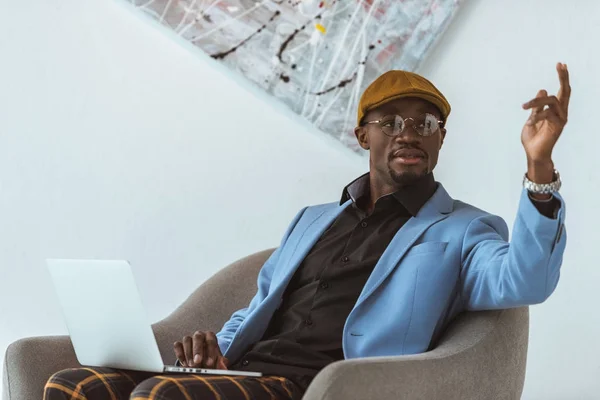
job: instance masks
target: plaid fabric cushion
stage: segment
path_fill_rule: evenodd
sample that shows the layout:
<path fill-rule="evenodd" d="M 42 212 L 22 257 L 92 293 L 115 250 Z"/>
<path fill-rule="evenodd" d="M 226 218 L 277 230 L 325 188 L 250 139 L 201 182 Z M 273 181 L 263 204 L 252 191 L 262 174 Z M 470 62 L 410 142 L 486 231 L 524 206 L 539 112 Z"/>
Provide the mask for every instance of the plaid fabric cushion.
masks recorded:
<path fill-rule="evenodd" d="M 301 399 L 304 391 L 291 381 L 283 377 L 265 376 L 259 378 L 251 377 L 194 375 L 157 375 L 134 371 L 126 371 L 103 368 L 79 368 L 60 371 L 52 376 L 47 383 L 44 390 L 44 400 L 108 400 L 128 400 L 219 400 L 234 399 L 247 400 L 254 399 L 258 400 Z"/>

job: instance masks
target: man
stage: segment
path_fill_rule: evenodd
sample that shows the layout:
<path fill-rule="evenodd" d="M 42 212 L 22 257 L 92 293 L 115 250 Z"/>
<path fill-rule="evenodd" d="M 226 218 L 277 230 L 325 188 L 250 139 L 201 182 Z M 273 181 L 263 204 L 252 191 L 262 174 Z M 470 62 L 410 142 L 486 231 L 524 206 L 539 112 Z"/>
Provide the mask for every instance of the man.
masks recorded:
<path fill-rule="evenodd" d="M 557 97 L 540 90 L 535 98 L 522 106 L 532 112 L 520 135 L 527 157 L 527 170 L 511 244 L 507 243 L 508 229 L 503 219 L 451 198 L 440 184 L 435 182 L 432 173 L 445 137 L 450 105 L 440 91 L 425 78 L 406 71 L 388 71 L 369 86 L 360 100 L 356 136 L 361 147 L 370 151 L 370 171 L 345 187 L 340 202 L 304 208 L 293 220 L 280 245 L 264 265 L 258 277 L 258 292 L 247 307 L 234 313 L 219 333 L 199 331 L 175 344 L 175 355 L 183 366 L 262 371 L 264 378 L 233 377 L 163 376 L 98 369 L 79 369 L 59 372 L 48 381 L 45 398 L 125 399 L 130 395 L 135 399 L 300 399 L 314 376 L 329 363 L 346 358 L 422 353 L 434 346 L 450 321 L 461 311 L 509 308 L 543 302 L 556 288 L 566 240 L 564 228 L 564 202 L 557 192 L 561 182 L 552 162 L 552 151 L 566 123 L 570 93 L 567 65 L 557 64 L 560 86 Z"/>

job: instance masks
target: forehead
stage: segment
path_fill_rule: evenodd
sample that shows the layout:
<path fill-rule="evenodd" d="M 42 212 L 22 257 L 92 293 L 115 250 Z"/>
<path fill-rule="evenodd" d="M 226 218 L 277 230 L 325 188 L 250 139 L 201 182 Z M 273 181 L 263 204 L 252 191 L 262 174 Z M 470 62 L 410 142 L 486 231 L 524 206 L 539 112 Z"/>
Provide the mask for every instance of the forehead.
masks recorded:
<path fill-rule="evenodd" d="M 441 116 L 439 109 L 433 104 L 423 99 L 415 97 L 405 97 L 407 98 L 396 99 L 386 103 L 368 112 L 366 116 L 375 116 L 373 115 L 382 116 L 392 114 L 399 114 L 404 116 L 413 115 L 419 115 L 425 113 L 431 113 L 439 117 Z"/>

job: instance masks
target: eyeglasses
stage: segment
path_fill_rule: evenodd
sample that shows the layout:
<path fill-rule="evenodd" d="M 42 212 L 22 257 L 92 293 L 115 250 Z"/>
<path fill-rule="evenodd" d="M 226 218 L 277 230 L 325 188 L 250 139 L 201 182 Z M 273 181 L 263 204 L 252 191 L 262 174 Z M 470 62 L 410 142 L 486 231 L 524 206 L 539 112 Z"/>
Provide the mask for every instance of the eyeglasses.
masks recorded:
<path fill-rule="evenodd" d="M 381 120 L 376 120 L 363 123 L 363 125 L 374 124 L 378 124 L 384 134 L 391 137 L 395 137 L 399 135 L 403 132 L 407 125 L 406 121 L 411 120 L 413 129 L 420 135 L 426 137 L 431 136 L 438 132 L 445 122 L 437 119 L 435 115 L 429 113 L 425 113 L 415 119 L 413 118 L 404 118 L 399 115 L 392 115 L 383 117 Z"/>

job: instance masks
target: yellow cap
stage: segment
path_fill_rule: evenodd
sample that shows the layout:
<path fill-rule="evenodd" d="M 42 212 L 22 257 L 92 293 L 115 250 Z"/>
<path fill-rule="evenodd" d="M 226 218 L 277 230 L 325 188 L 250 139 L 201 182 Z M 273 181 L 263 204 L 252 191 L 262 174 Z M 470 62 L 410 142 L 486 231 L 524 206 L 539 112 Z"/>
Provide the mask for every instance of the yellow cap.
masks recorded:
<path fill-rule="evenodd" d="M 417 74 L 411 72 L 399 70 L 393 70 L 385 73 L 375 80 L 365 91 L 361 97 L 358 108 L 358 113 L 357 124 L 359 125 L 367 112 L 388 102 L 397 99 L 407 97 L 417 97 L 426 100 L 438 107 L 442 114 L 442 118 L 445 122 L 451 110 L 450 105 L 442 93 L 427 79 Z"/>

